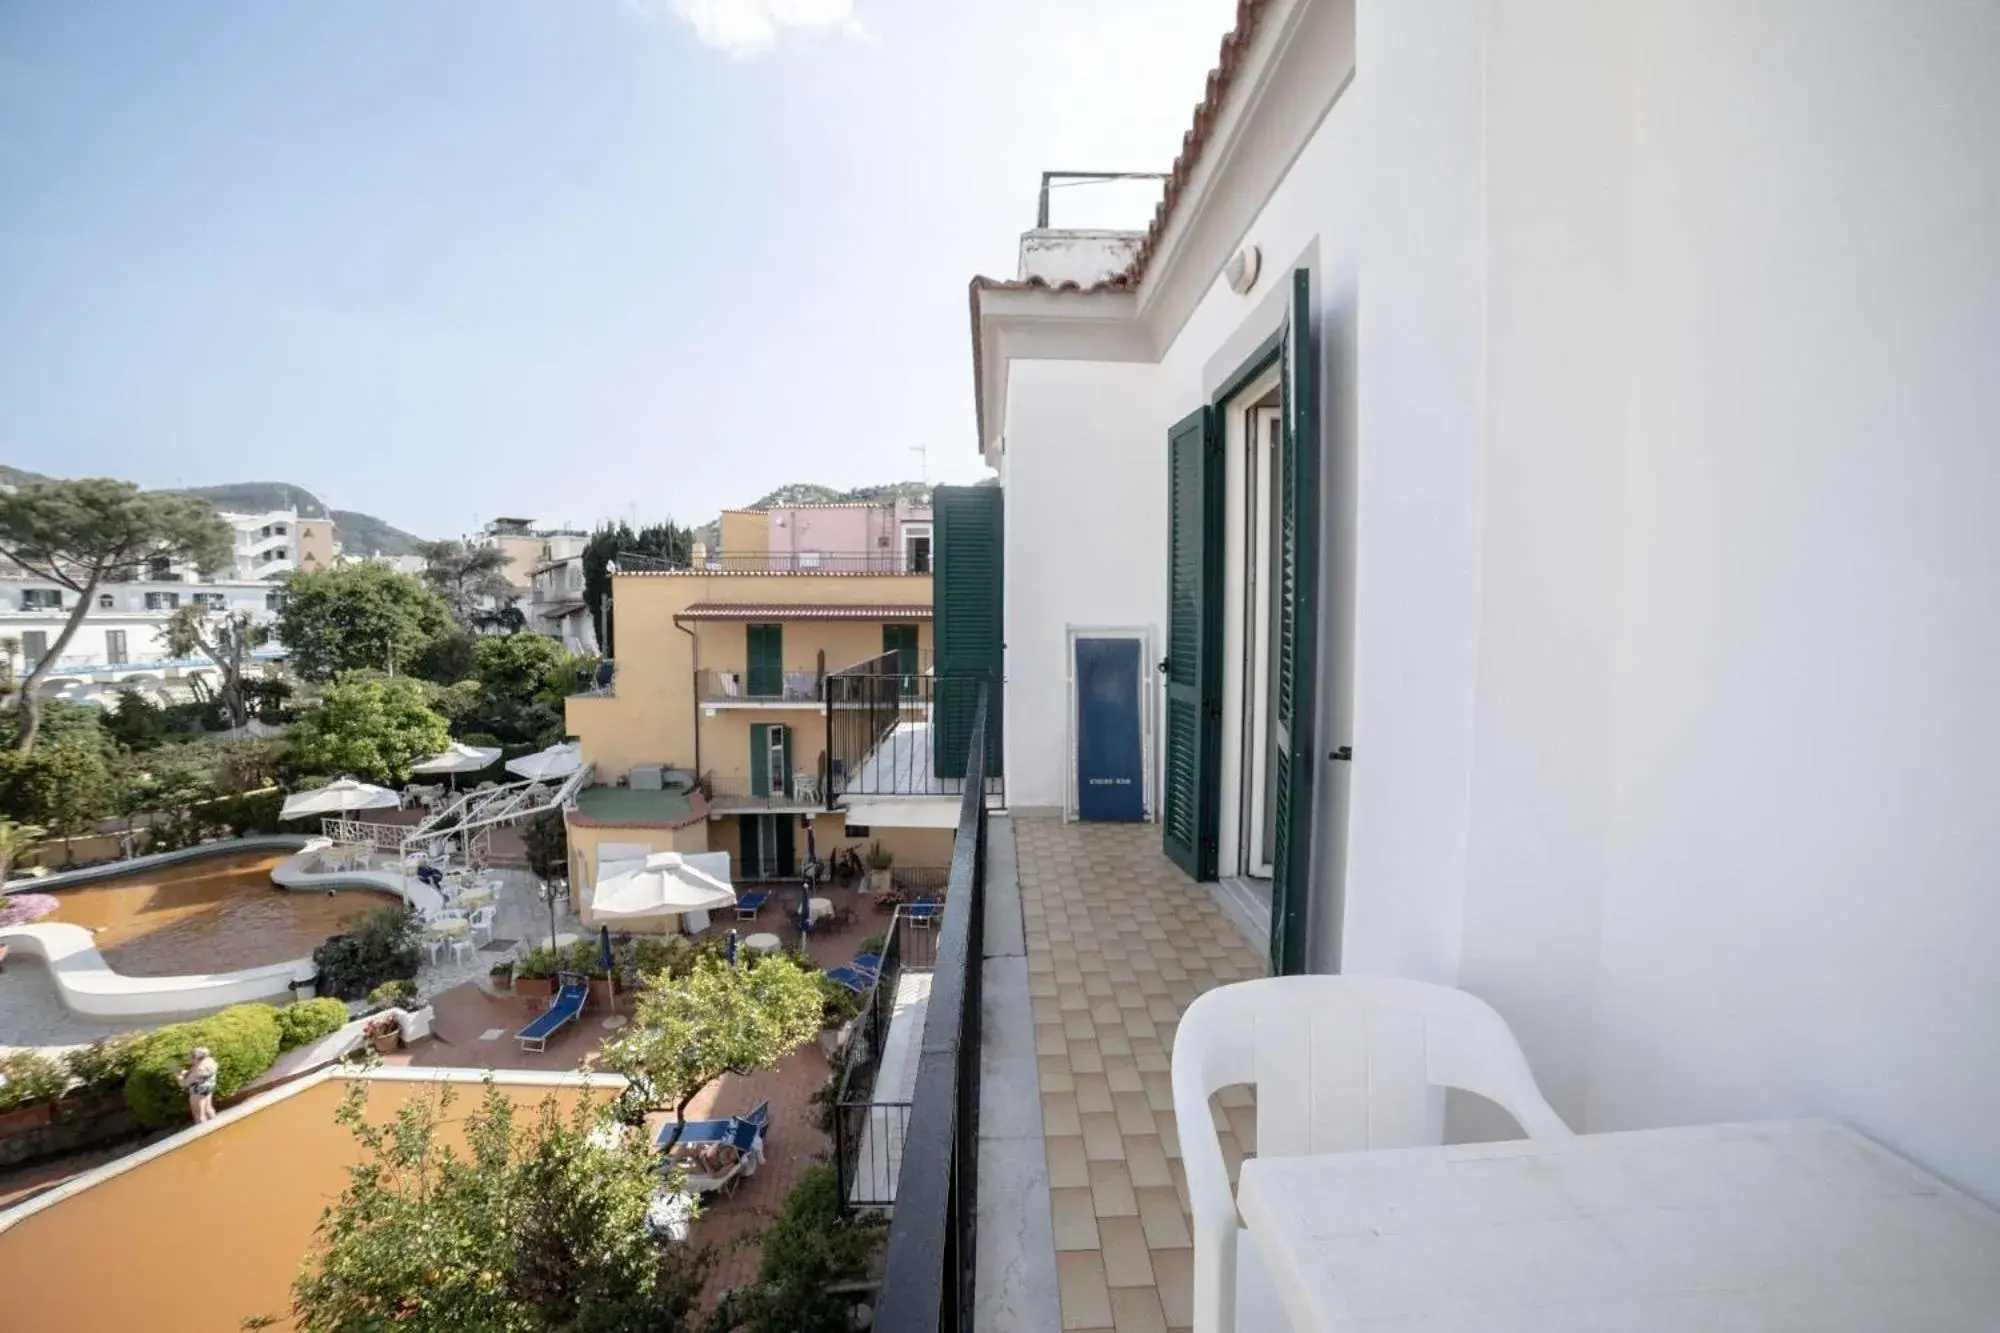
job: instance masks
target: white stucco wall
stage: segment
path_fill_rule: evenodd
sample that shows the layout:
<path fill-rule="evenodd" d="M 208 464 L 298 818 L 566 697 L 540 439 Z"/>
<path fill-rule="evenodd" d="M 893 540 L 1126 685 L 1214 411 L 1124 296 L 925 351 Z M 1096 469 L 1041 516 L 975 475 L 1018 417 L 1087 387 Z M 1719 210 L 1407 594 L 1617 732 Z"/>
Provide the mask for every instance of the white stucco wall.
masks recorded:
<path fill-rule="evenodd" d="M 2000 860 L 1990 756 L 2000 714 L 1989 687 L 2000 656 L 1993 570 L 2000 473 L 1990 438 L 2000 387 L 1986 369 L 2000 340 L 2000 168 L 1984 127 L 2000 123 L 2000 27 L 1978 5 L 1646 3 L 1613 14 L 1551 0 L 1488 7 L 1476 84 L 1482 103 L 1481 411 L 1470 426 L 1476 446 L 1477 649 L 1459 935 L 1413 906 L 1350 887 L 1351 938 L 1377 910 L 1459 962 L 1457 980 L 1507 1013 L 1558 1108 L 1589 1129 L 1805 1114 L 1836 1115 L 1989 1199 L 2000 1199 L 1991 1127 L 2000 1112 L 2000 1043 L 1990 1034 L 2000 983 L 1989 953 L 1992 866 Z M 1363 588 L 1368 601 L 1369 519 L 1415 524 L 1421 516 L 1368 485 L 1372 346 L 1364 323 Z M 1402 144 L 1403 170 L 1461 169 L 1454 146 Z M 1356 857 L 1381 825 L 1361 809 L 1368 768 L 1358 770 Z M 1368 313 L 1381 306 L 1378 265 L 1364 265 Z M 1408 601 L 1402 618 L 1445 619 L 1428 601 Z M 1398 42 L 1434 62 L 1434 33 Z M 1362 635 L 1363 681 L 1381 643 Z M 1402 830 L 1401 851 L 1424 855 L 1416 830 Z"/>
<path fill-rule="evenodd" d="M 1157 367 L 1139 364 L 1016 361 L 1010 373 L 1002 480 L 1007 489 L 1005 602 L 1007 703 L 1006 778 L 1010 805 L 1059 808 L 1066 798 L 1067 630 L 1069 626 L 1150 628 L 1159 646 L 1166 595 L 1165 424 L 1156 405 Z"/>
<path fill-rule="evenodd" d="M 1247 298 L 1211 286 L 1156 366 L 1015 362 L 1008 420 L 1010 795 L 1027 805 L 1061 799 L 1061 636 L 1066 620 L 1164 617 L 1164 435 L 1274 323 L 1269 284 L 1298 261 L 1314 266 L 1325 355 L 1330 589 L 1351 585 L 1350 657 L 1323 643 L 1322 737 L 1356 751 L 1321 789 L 1329 828 L 1346 775 L 1348 833 L 1327 838 L 1322 882 L 1344 886 L 1343 966 L 1463 984 L 1508 1016 L 1557 1109 L 1587 1129 L 1810 1114 L 1837 1116 L 1988 1199 L 2000 1201 L 2000 1037 L 2000 970 L 1991 961 L 2000 695 L 2000 448 L 2000 257 L 1999 30 L 1991 5 L 1939 0 L 1641 0 L 1601 7 L 1570 0 L 1360 0 L 1354 81 L 1242 239 L 1262 246 L 1267 276 Z M 1061 561 L 1025 543 L 1081 541 L 1093 556 Z"/>

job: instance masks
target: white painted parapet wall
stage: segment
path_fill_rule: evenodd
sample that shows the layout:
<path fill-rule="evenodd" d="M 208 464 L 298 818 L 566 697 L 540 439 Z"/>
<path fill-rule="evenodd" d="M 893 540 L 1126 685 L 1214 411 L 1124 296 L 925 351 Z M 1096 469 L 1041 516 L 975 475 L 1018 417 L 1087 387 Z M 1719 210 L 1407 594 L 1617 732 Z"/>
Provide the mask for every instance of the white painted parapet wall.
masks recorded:
<path fill-rule="evenodd" d="M 90 931 L 69 923 L 39 923 L 0 929 L 0 945 L 43 959 L 66 1007 L 79 1016 L 96 1019 L 169 1019 L 198 1015 L 239 1003 L 292 999 L 294 984 L 310 981 L 317 972 L 310 957 L 224 973 L 150 977 L 130 977 L 112 969 L 97 949 Z M 310 870 L 326 840 L 271 835 L 215 843 L 7 885 L 5 892 L 43 892 L 116 879 L 147 869 L 248 851 L 296 849 L 271 872 L 274 884 L 294 890 L 366 888 L 398 896 L 427 914 L 443 906 L 438 892 L 403 874 L 367 870 L 328 872 Z"/>

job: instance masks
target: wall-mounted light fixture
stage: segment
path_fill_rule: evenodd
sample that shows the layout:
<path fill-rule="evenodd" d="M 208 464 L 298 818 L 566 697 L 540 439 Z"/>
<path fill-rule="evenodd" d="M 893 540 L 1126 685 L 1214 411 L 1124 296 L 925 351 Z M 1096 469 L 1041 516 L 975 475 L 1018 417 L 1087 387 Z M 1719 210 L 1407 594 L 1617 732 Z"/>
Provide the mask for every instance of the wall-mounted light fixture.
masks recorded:
<path fill-rule="evenodd" d="M 1261 254 L 1258 246 L 1250 245 L 1237 252 L 1225 266 L 1224 275 L 1231 289 L 1239 294 L 1247 294 L 1254 286 L 1258 278 L 1261 262 Z"/>

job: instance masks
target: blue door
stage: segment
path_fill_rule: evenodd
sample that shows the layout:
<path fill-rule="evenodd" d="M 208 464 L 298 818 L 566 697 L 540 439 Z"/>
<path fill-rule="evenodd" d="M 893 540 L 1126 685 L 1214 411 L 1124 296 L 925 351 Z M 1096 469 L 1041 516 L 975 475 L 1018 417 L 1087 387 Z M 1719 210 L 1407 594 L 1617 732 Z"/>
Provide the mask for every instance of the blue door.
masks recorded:
<path fill-rule="evenodd" d="M 1141 660 L 1139 639 L 1131 638 L 1080 638 L 1075 642 L 1078 728 L 1077 764 L 1078 815 L 1082 820 L 1135 822 L 1145 819 L 1140 694 Z"/>

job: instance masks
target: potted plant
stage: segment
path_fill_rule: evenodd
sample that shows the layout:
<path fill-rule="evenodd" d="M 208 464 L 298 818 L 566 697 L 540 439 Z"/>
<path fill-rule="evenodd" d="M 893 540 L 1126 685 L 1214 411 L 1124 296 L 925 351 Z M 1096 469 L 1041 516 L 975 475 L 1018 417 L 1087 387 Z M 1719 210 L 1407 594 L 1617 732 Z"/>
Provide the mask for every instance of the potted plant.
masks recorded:
<path fill-rule="evenodd" d="M 518 997 L 532 1001 L 547 1002 L 554 995 L 554 974 L 557 969 L 555 951 L 545 946 L 537 946 L 521 954 L 513 963 L 514 993 Z"/>
<path fill-rule="evenodd" d="M 877 840 L 870 843 L 864 860 L 870 873 L 871 886 L 878 896 L 893 892 L 894 888 L 891 872 L 895 859 L 893 854 Z"/>
<path fill-rule="evenodd" d="M 32 1050 L 22 1050 L 0 1058 L 0 1134 L 47 1125 L 52 1120 L 55 1104 L 68 1085 L 69 1077 L 64 1064 Z"/>
<path fill-rule="evenodd" d="M 413 979 L 395 978 L 383 982 L 372 989 L 368 996 L 368 1003 L 376 1009 L 411 1008 L 418 997 L 418 989 Z"/>
<path fill-rule="evenodd" d="M 398 1049 L 400 1038 L 398 1027 L 393 1015 L 385 1013 L 370 1019 L 364 1029 L 364 1035 L 371 1039 L 377 1051 L 383 1054 L 391 1053 Z"/>
<path fill-rule="evenodd" d="M 503 961 L 497 963 L 490 969 L 489 982 L 493 989 L 503 991 L 512 989 L 514 982 L 514 966 L 511 962 Z"/>

